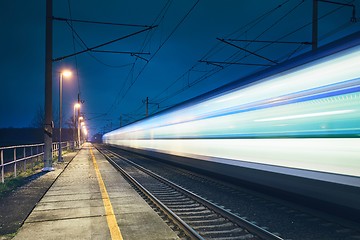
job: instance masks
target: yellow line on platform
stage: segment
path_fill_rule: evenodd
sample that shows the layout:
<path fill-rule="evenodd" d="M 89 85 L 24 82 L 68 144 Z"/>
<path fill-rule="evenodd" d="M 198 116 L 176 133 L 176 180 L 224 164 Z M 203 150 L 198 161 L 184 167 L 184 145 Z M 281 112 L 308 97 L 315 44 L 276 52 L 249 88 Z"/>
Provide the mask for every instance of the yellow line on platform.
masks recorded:
<path fill-rule="evenodd" d="M 95 156 L 91 148 L 90 147 L 90 151 L 92 158 L 93 163 L 97 178 L 101 193 L 105 210 L 106 214 L 106 217 L 112 240 L 123 240 L 120 230 L 118 226 L 112 206 L 103 180 L 98 166 L 96 160 Z"/>

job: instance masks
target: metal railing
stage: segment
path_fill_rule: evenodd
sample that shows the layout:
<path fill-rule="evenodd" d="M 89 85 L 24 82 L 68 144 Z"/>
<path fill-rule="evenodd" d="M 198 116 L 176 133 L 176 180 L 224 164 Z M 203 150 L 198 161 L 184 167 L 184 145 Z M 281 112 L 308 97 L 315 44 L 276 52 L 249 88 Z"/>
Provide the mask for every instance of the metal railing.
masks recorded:
<path fill-rule="evenodd" d="M 4 183 L 5 178 L 5 174 L 9 173 L 13 171 L 14 175 L 12 176 L 17 177 L 18 168 L 23 166 L 23 171 L 26 171 L 27 167 L 27 161 L 32 161 L 38 162 L 43 161 L 44 151 L 44 143 L 40 143 L 42 144 L 21 145 L 16 146 L 0 147 L 0 157 L 1 179 L 1 183 Z M 75 142 L 71 141 L 72 142 L 61 142 L 62 149 L 67 150 L 71 148 L 74 149 L 75 147 Z M 59 143 L 52 143 L 52 157 L 54 158 L 58 155 Z M 13 165 L 13 170 L 11 170 L 11 165 Z"/>

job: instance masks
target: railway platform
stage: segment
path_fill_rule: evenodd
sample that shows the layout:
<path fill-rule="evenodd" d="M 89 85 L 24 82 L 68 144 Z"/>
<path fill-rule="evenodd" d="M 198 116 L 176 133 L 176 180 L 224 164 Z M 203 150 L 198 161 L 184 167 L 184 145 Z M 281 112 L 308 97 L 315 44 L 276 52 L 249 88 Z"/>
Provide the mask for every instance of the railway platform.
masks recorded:
<path fill-rule="evenodd" d="M 152 239 L 178 239 L 177 235 L 170 228 L 148 205 L 117 171 L 90 143 L 86 143 L 77 155 L 67 166 L 30 214 L 13 239 L 17 240 L 32 239 Z"/>

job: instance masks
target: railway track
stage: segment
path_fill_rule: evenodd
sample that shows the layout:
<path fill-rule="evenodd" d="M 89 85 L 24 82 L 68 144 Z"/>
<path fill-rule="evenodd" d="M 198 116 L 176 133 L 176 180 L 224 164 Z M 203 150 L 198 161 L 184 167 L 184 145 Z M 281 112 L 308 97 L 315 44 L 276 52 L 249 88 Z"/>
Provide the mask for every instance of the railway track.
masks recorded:
<path fill-rule="evenodd" d="M 98 149 L 108 160 L 113 166 L 117 169 L 134 185 L 144 198 L 163 213 L 172 223 L 176 225 L 175 229 L 179 232 L 179 236 L 183 238 L 198 239 L 220 239 L 224 240 L 249 239 L 258 239 L 281 240 L 282 238 L 228 211 L 222 207 L 205 199 L 150 171 L 122 156 L 112 151 L 105 149 Z"/>

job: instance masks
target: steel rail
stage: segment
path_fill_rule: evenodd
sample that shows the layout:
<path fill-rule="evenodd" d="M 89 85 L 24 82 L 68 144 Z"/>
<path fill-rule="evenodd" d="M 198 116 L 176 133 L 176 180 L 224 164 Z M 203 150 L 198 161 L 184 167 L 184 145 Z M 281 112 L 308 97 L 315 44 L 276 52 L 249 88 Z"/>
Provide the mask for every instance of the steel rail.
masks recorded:
<path fill-rule="evenodd" d="M 260 237 L 261 238 L 271 240 L 284 240 L 280 237 L 244 219 L 234 214 L 229 211 L 210 202 L 198 195 L 158 175 L 149 170 L 114 152 L 109 150 L 106 150 L 117 157 L 131 164 L 140 170 L 144 172 L 158 180 L 174 188 L 185 195 L 190 196 L 194 199 L 200 203 L 213 210 L 224 217 L 235 223 L 239 226 Z"/>
<path fill-rule="evenodd" d="M 186 235 L 190 237 L 191 239 L 204 240 L 204 238 L 199 235 L 196 231 L 187 224 L 180 218 L 171 210 L 146 189 L 137 181 L 131 176 L 106 154 L 103 150 L 96 147 L 99 152 L 103 154 L 106 159 L 119 171 L 133 184 L 149 199 L 160 209 L 161 209 L 164 214 L 170 219 L 174 222 L 184 231 Z M 119 156 L 115 153 L 111 151 L 107 150 L 117 157 Z"/>

